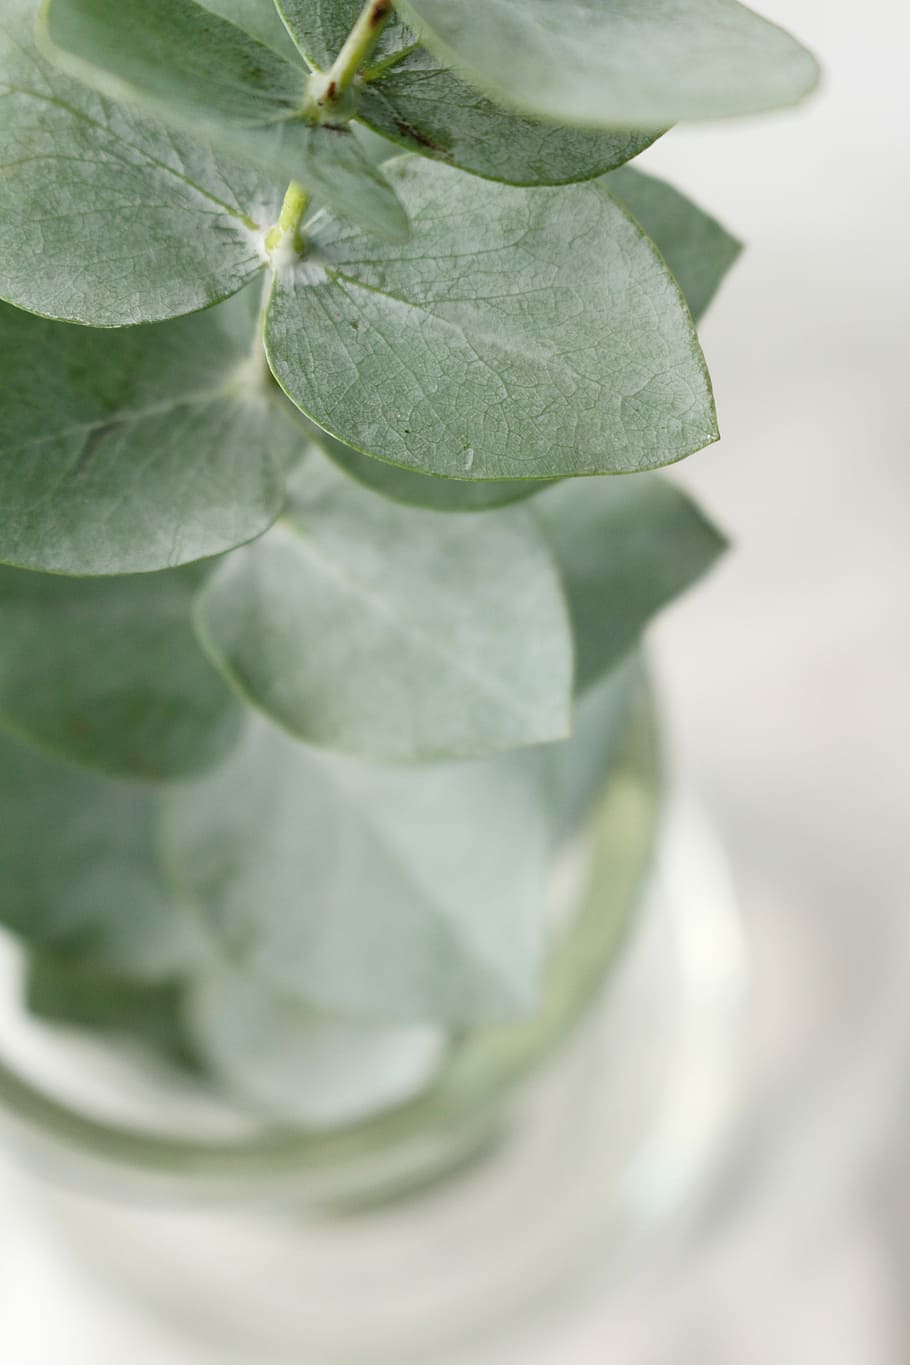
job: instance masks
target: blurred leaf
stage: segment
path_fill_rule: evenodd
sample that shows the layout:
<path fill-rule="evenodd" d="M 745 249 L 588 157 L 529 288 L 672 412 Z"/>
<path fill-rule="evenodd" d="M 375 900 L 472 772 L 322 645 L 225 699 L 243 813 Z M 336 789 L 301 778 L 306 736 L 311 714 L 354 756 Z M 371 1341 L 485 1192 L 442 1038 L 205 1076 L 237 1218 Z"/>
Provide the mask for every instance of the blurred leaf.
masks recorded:
<path fill-rule="evenodd" d="M 102 777 L 53 762 L 0 734 L 0 922 L 32 946 L 49 949 L 102 970 L 149 980 L 167 978 L 198 960 L 201 940 L 191 918 L 180 911 L 160 879 L 155 841 L 156 804 L 152 791 L 138 784 Z"/>
<path fill-rule="evenodd" d="M 372 129 L 410 150 L 488 178 L 519 185 L 559 184 L 588 179 L 619 166 L 649 146 L 657 134 L 566 128 L 535 122 L 500 106 L 467 84 L 418 43 L 415 32 L 393 15 L 358 85 L 357 117 Z M 362 0 L 280 0 L 279 7 L 302 52 L 317 69 L 328 69 L 362 9 Z"/>
<path fill-rule="evenodd" d="M 680 120 L 700 120 L 758 112 L 797 102 L 814 87 L 819 73 L 813 57 L 787 33 L 732 0 L 581 0 L 567 7 L 548 0 L 488 0 L 480 6 L 471 0 L 401 0 L 396 6 L 437 56 L 496 99 L 530 115 L 564 124 L 606 128 L 665 127 Z"/>
<path fill-rule="evenodd" d="M 26 978 L 26 1007 L 31 1014 L 49 1023 L 117 1035 L 143 1044 L 184 1066 L 195 1061 L 187 1045 L 183 1014 L 185 987 L 177 982 L 151 983 L 137 982 L 65 960 L 48 953 L 31 955 Z"/>
<path fill-rule="evenodd" d="M 191 603 L 203 576 L 197 568 L 165 573 L 93 581 L 0 568 L 0 723 L 46 750 L 86 766 L 147 779 L 180 777 L 205 769 L 223 757 L 238 740 L 244 713 L 198 647 L 190 619 Z"/>
<path fill-rule="evenodd" d="M 285 466 L 301 436 L 271 396 L 261 361 L 251 359 L 254 336 L 248 299 L 240 298 L 197 317 L 115 333 L 53 324 L 0 304 L 0 366 L 4 381 L 4 402 L 0 414 L 0 560 L 26 568 L 81 575 L 130 573 L 168 568 L 222 552 L 263 532 L 276 517 L 284 501 Z"/>
<path fill-rule="evenodd" d="M 537 500 L 534 507 L 557 559 L 568 603 L 575 642 L 575 692 L 581 693 L 630 649 L 653 614 L 705 573 L 726 547 L 726 542 L 689 498 L 669 482 L 649 475 L 622 479 L 564 482 Z"/>
<path fill-rule="evenodd" d="M 276 219 L 282 192 L 253 169 L 241 169 L 191 141 L 173 135 L 158 124 L 114 106 L 61 74 L 37 54 L 32 37 L 37 0 L 4 0 L 0 17 L 0 122 L 4 134 L 0 162 L 0 295 L 22 308 L 51 317 L 98 326 L 118 326 L 164 319 L 203 309 L 237 291 L 262 270 L 261 230 Z"/>
<path fill-rule="evenodd" d="M 621 472 L 671 463 L 718 438 L 709 380 L 688 311 L 660 256 L 606 190 L 606 180 L 560 189 L 522 190 L 465 178 L 453 197 L 450 171 L 420 158 L 403 158 L 385 166 L 409 211 L 413 230 L 408 244 L 387 246 L 328 221 L 313 230 L 310 256 L 278 272 L 267 317 L 266 342 L 271 367 L 285 391 L 322 429 L 370 455 L 426 472 L 471 479 Z"/>
<path fill-rule="evenodd" d="M 426 1084 L 442 1057 L 446 1035 L 430 1025 L 381 1026 L 324 1015 L 275 992 L 251 976 L 225 965 L 213 968 L 192 984 L 188 999 L 188 1021 L 196 1049 L 229 1092 L 261 1113 L 313 1128 L 328 1127 L 354 1122 L 409 1098 Z"/>
<path fill-rule="evenodd" d="M 572 735 L 566 741 L 548 746 L 543 755 L 547 769 L 558 840 L 571 838 L 583 825 L 624 751 L 635 723 L 635 713 L 646 693 L 647 681 L 642 660 L 634 653 L 619 662 L 575 701 Z"/>
<path fill-rule="evenodd" d="M 607 189 L 630 212 L 657 246 L 678 283 L 696 320 L 703 316 L 724 277 L 742 251 L 741 244 L 714 219 L 666 182 L 631 167 L 624 167 L 614 172 L 605 183 Z"/>
<path fill-rule="evenodd" d="M 242 693 L 297 736 L 318 745 L 367 758 L 392 760 L 474 756 L 557 738 L 567 733 L 572 689 L 572 646 L 562 593 L 549 551 L 534 521 L 522 509 L 457 519 L 375 500 L 314 452 L 295 475 L 287 516 L 266 537 L 225 559 L 203 590 L 197 619 L 204 644 Z"/>
<path fill-rule="evenodd" d="M 196 906 L 227 957 L 281 991 L 319 1008 L 395 1021 L 436 1020 L 465 1023 L 506 1016 L 532 1007 L 542 961 L 550 830 L 544 769 L 535 751 L 491 760 L 393 768 L 320 755 L 259 721 L 226 764 L 201 780 L 170 789 L 163 798 L 165 855 L 176 889 Z"/>
<path fill-rule="evenodd" d="M 245 30 L 249 34 L 281 55 L 288 61 L 293 63 L 299 61 L 298 51 L 278 13 L 274 0 L 199 0 L 204 8 Z"/>
<path fill-rule="evenodd" d="M 314 196 L 373 231 L 396 241 L 407 235 L 407 222 L 392 189 L 345 126 L 310 126 L 303 117 L 307 75 L 302 65 L 290 63 L 270 46 L 193 0 L 72 0 L 45 0 L 43 35 L 50 54 L 71 74 L 128 106 L 135 105 L 175 128 L 200 138 L 223 153 L 260 169 L 279 180 L 297 180 Z"/>

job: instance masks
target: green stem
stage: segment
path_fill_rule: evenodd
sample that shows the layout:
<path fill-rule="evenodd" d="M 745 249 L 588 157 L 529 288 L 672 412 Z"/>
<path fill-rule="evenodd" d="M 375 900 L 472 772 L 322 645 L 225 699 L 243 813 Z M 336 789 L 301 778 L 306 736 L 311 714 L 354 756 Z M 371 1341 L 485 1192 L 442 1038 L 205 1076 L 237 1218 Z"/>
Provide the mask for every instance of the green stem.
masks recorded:
<path fill-rule="evenodd" d="M 346 91 L 360 69 L 370 57 L 392 12 L 392 0 L 368 0 L 326 76 L 330 86 L 334 81 L 335 87 L 329 98 L 335 98 Z"/>
<path fill-rule="evenodd" d="M 309 196 L 299 183 L 292 181 L 289 185 L 285 195 L 278 221 L 266 234 L 265 247 L 272 254 L 289 240 L 294 252 L 298 253 L 303 250 L 303 241 L 299 229 L 309 201 Z"/>
<path fill-rule="evenodd" d="M 344 98 L 358 73 L 370 57 L 393 11 L 392 0 L 368 0 L 361 12 L 329 70 L 325 72 L 313 72 L 309 78 L 307 108 L 312 117 L 324 116 L 328 111 L 350 114 L 354 106 Z"/>

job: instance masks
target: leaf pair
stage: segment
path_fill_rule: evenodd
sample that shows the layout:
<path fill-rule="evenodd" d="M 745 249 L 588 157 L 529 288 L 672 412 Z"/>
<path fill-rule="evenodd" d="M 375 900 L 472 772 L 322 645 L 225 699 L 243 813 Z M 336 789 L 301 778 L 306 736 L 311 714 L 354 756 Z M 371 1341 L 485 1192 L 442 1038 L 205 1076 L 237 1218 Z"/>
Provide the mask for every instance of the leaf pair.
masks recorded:
<path fill-rule="evenodd" d="M 460 517 L 380 502 L 311 454 L 293 479 L 290 509 L 280 527 L 224 560 L 200 595 L 197 618 L 204 645 L 243 695 L 290 732 L 319 747 L 385 761 L 478 755 L 563 738 L 571 731 L 573 690 L 590 688 L 634 644 L 652 613 L 705 572 L 723 548 L 723 540 L 678 490 L 652 479 L 564 484 L 538 498 L 533 512 L 522 507 Z"/>
<path fill-rule="evenodd" d="M 465 178 L 454 201 L 448 169 L 413 157 L 387 168 L 414 226 L 407 244 L 384 244 L 324 216 L 310 225 L 305 257 L 278 270 L 264 324 L 270 366 L 290 396 L 318 425 L 358 450 L 396 465 L 467 480 L 500 480 L 649 468 L 678 459 L 718 437 L 709 381 L 689 316 L 662 259 L 609 191 L 609 179 L 562 189 L 523 190 Z M 147 320 L 206 304 L 264 267 L 259 224 L 277 211 L 244 171 L 236 187 L 231 172 L 197 144 L 184 144 L 64 81 L 21 46 L 22 0 L 14 0 L 0 65 L 10 70 L 6 98 L 15 156 L 0 179 L 0 204 L 9 226 L 0 230 L 0 270 L 5 294 L 19 306 L 73 320 L 108 325 Z M 202 221 L 205 271 L 181 244 L 194 233 L 193 214 Z M 165 26 L 165 11 L 142 5 L 146 24 Z M 111 266 L 125 253 L 130 261 L 128 286 Z M 45 206 L 49 173 L 59 173 L 49 214 Z M 200 375 L 195 393 L 208 398 L 214 386 Z M 158 218 L 145 212 L 150 187 L 155 190 Z M 104 413 L 87 413 L 96 441 Z M 203 98 L 205 83 L 200 79 L 188 98 Z M 220 287 L 210 276 L 224 268 Z"/>
<path fill-rule="evenodd" d="M 150 780 L 178 778 L 211 768 L 239 741 L 243 709 L 202 653 L 192 626 L 237 693 L 297 737 L 323 748 L 381 760 L 420 760 L 488 754 L 561 738 L 572 729 L 572 693 L 586 691 L 632 647 L 652 614 L 706 571 L 722 550 L 723 540 L 679 491 L 652 478 L 562 485 L 539 498 L 535 507 L 459 516 L 399 506 L 362 490 L 313 450 L 293 476 L 288 513 L 268 535 L 225 558 L 211 575 L 194 566 L 159 574 L 86 580 L 0 568 L 0 724 L 73 763 Z"/>

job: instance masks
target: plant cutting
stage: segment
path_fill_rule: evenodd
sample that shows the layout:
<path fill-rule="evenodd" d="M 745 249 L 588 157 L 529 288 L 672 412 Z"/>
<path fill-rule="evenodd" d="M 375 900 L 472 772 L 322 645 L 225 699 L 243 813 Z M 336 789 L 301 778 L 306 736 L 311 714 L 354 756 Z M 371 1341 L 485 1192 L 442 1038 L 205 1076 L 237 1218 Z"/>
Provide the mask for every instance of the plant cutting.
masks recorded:
<path fill-rule="evenodd" d="M 591 0 L 565 7 L 539 0 L 43 0 L 6 0 L 0 22 L 0 356 L 0 920 L 24 953 L 25 1004 L 35 1017 L 129 1043 L 136 1067 L 153 1057 L 262 1122 L 329 1135 L 443 1095 L 453 1114 L 502 1049 L 538 1056 L 541 1028 L 555 1045 L 606 974 L 629 924 L 647 866 L 661 798 L 655 719 L 638 642 L 651 618 L 714 564 L 725 540 L 674 482 L 658 472 L 719 439 L 711 385 L 695 327 L 740 249 L 732 235 L 677 190 L 633 164 L 673 123 L 758 112 L 799 101 L 816 82 L 815 61 L 792 37 L 732 0 Z M 571 855 L 599 888 L 594 898 L 553 896 L 553 872 Z M 564 1002 L 569 967 L 587 983 Z"/>

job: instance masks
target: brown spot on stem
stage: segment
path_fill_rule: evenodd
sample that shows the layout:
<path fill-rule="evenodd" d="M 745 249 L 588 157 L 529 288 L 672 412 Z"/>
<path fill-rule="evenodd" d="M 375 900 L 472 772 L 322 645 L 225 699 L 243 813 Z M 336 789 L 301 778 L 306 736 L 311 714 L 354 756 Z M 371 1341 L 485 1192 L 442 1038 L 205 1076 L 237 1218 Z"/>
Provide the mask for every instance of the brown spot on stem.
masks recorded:
<path fill-rule="evenodd" d="M 369 22 L 371 27 L 375 28 L 384 20 L 389 13 L 392 7 L 391 0 L 376 0 L 370 15 Z"/>

